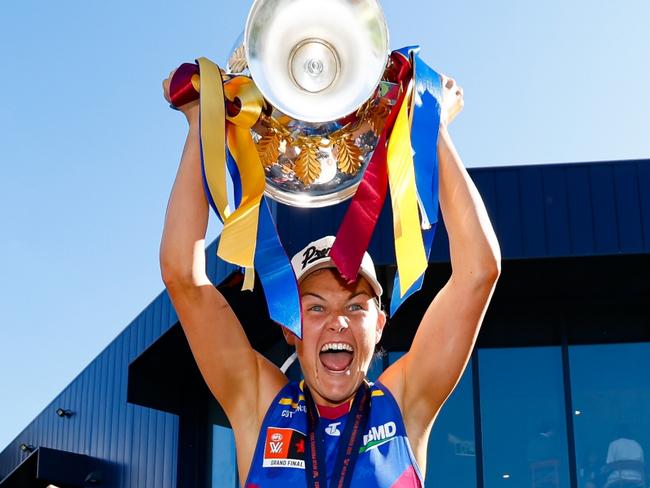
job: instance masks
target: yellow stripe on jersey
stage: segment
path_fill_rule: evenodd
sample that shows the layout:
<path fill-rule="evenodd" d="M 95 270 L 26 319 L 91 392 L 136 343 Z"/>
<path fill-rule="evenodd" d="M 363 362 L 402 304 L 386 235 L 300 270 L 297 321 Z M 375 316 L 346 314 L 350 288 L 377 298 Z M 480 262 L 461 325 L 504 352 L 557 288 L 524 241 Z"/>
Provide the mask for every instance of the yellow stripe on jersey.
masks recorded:
<path fill-rule="evenodd" d="M 278 404 L 287 406 L 289 405 L 294 409 L 298 408 L 298 403 L 294 402 L 292 397 L 285 397 L 280 399 L 279 398 Z M 304 395 L 299 395 L 298 402 L 304 401 L 305 399 Z"/>

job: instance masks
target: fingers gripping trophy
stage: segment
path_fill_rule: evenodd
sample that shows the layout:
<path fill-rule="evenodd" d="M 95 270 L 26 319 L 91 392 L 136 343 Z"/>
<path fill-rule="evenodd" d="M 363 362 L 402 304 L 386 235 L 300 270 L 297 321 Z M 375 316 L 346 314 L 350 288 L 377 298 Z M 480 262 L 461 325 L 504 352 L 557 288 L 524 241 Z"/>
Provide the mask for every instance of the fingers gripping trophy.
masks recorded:
<path fill-rule="evenodd" d="M 162 276 L 203 376 L 231 422 L 236 437 L 239 476 L 249 487 L 283 486 L 292 481 L 301 486 L 422 486 L 430 425 L 464 370 L 500 270 L 499 248 L 483 204 L 447 134 L 447 126 L 463 108 L 463 92 L 453 80 L 437 73 L 420 58 L 417 46 L 390 51 L 386 21 L 377 0 L 256 0 L 251 7 L 242 39 L 223 68 L 204 58 L 177 67 L 163 83 L 165 99 L 188 117 L 189 132 L 167 212 L 161 248 Z M 365 377 L 388 317 L 379 304 L 383 292 L 367 249 L 384 203 L 390 192 L 397 268 L 389 315 L 422 286 L 440 209 L 450 237 L 453 277 L 431 303 L 406 358 L 389 367 L 373 385 Z M 219 258 L 244 270 L 243 289 L 252 289 L 257 274 L 265 295 L 271 319 L 281 325 L 287 342 L 295 347 L 304 380 L 296 384 L 252 349 L 236 316 L 205 274 L 204 242 L 210 207 L 223 224 L 218 249 Z M 351 200 L 336 235 L 314 240 L 290 260 L 278 236 L 268 201 L 312 209 Z"/>

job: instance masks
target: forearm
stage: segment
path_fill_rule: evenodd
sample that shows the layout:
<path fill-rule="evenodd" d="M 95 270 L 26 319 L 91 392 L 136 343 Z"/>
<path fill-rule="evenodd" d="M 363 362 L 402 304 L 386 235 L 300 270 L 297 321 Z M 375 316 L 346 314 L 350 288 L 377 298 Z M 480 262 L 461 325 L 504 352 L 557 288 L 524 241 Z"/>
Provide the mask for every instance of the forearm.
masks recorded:
<path fill-rule="evenodd" d="M 473 280 L 495 280 L 499 273 L 501 256 L 498 242 L 483 202 L 477 189 L 466 171 L 445 127 L 441 125 L 438 147 L 440 182 L 439 194 L 441 209 L 449 238 L 451 262 L 454 277 Z"/>
<path fill-rule="evenodd" d="M 203 188 L 199 148 L 198 116 L 190 113 L 188 134 L 177 174 L 167 208 L 160 252 L 161 270 L 165 284 L 170 284 L 178 281 L 196 284 L 206 284 L 207 280 L 205 273 L 205 236 L 207 228 L 209 209 Z"/>

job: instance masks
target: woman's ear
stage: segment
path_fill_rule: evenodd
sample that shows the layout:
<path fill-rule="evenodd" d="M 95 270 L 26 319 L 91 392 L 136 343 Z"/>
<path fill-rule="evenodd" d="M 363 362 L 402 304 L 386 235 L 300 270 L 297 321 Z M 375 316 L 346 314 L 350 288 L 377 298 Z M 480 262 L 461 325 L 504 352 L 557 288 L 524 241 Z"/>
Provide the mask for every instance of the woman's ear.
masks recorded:
<path fill-rule="evenodd" d="M 377 345 L 380 341 L 382 336 L 383 330 L 385 326 L 387 321 L 387 317 L 385 312 L 379 309 L 378 313 L 376 331 L 376 336 L 375 345 Z"/>
<path fill-rule="evenodd" d="M 288 345 L 293 346 L 295 346 L 296 336 L 286 328 L 287 327 L 282 326 L 282 332 L 286 341 Z"/>

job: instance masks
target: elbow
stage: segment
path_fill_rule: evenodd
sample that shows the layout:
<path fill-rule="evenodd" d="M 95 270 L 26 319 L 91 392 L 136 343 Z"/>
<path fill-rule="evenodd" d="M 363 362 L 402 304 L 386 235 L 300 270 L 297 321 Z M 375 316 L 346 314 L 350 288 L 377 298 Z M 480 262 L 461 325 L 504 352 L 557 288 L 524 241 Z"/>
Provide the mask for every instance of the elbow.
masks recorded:
<path fill-rule="evenodd" d="M 183 275 L 161 267 L 161 277 L 163 282 L 165 286 L 168 290 L 185 286 L 191 282 L 185 277 Z"/>
<path fill-rule="evenodd" d="M 495 285 L 499 278 L 501 273 L 501 254 L 500 247 L 495 237 L 490 247 L 490 251 L 481 259 L 479 267 L 480 271 L 479 275 L 486 284 Z"/>
<path fill-rule="evenodd" d="M 160 260 L 160 267 L 162 280 L 171 295 L 190 293 L 203 286 L 208 285 L 212 285 L 205 271 L 205 264 L 203 260 L 199 259 L 192 259 L 186 256 L 172 255 L 161 251 Z"/>
<path fill-rule="evenodd" d="M 478 278 L 484 283 L 491 286 L 495 285 L 499 278 L 501 273 L 501 256 L 498 244 L 487 256 L 482 259 L 478 267 Z"/>
<path fill-rule="evenodd" d="M 467 284 L 472 289 L 491 289 L 496 285 L 501 273 L 501 260 L 499 256 L 492 256 L 492 257 L 480 260 L 469 266 L 464 266 L 459 270 L 454 270 L 453 274 L 455 279 L 460 280 Z"/>
<path fill-rule="evenodd" d="M 493 285 L 497 282 L 501 274 L 501 261 L 500 257 L 497 259 L 495 259 L 486 266 L 485 273 L 485 280 Z"/>
<path fill-rule="evenodd" d="M 501 265 L 500 260 L 496 260 L 492 261 L 486 262 L 475 269 L 472 273 L 473 280 L 475 284 L 481 286 L 493 287 L 497 282 L 501 273 Z"/>
<path fill-rule="evenodd" d="M 161 271 L 161 277 L 164 284 L 167 289 L 178 287 L 184 283 L 189 284 L 190 280 L 186 273 L 184 273 L 173 265 L 167 262 L 161 261 L 160 269 Z"/>
<path fill-rule="evenodd" d="M 180 259 L 176 259 L 163 251 L 160 252 L 160 268 L 162 281 L 168 290 L 179 288 L 185 288 L 191 285 L 194 281 L 193 277 L 192 266 L 183 266 Z"/>

